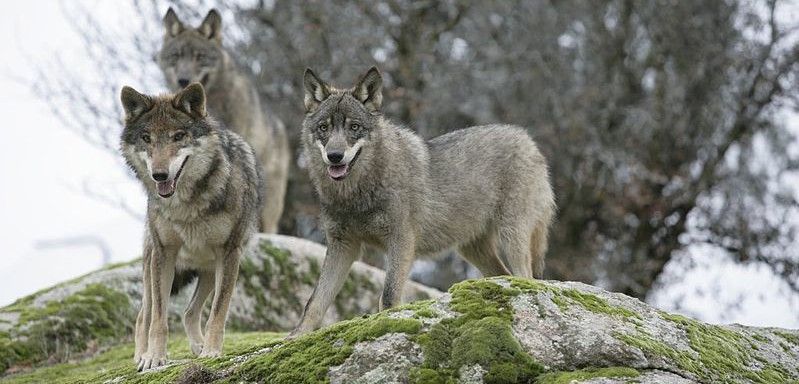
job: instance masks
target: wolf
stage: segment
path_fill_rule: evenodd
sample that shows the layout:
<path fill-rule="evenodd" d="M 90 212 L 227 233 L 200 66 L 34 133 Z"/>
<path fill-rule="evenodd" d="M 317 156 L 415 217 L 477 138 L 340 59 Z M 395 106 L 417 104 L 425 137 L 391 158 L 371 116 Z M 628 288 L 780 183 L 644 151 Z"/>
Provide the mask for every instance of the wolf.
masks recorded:
<path fill-rule="evenodd" d="M 321 217 L 328 247 L 318 283 L 292 336 L 318 328 L 327 309 L 341 288 L 351 264 L 358 258 L 365 243 L 386 251 L 386 279 L 379 305 L 380 309 L 397 305 L 416 255 L 428 256 L 453 247 L 485 276 L 508 275 L 542 278 L 549 227 L 554 215 L 555 205 L 546 160 L 523 128 L 505 125 L 488 125 L 457 130 L 426 142 L 411 131 L 390 122 L 382 115 L 382 75 L 373 67 L 350 89 L 338 89 L 326 84 L 308 68 L 304 75 L 304 101 L 306 112 L 302 126 L 301 139 L 309 161 L 309 176 L 321 202 Z"/>
<path fill-rule="evenodd" d="M 261 215 L 260 228 L 263 232 L 274 233 L 278 231 L 278 223 L 283 210 L 290 158 L 290 152 L 284 124 L 273 115 L 264 112 L 259 96 L 251 79 L 239 70 L 222 44 L 222 20 L 218 11 L 212 8 L 197 29 L 187 27 L 180 20 L 173 9 L 169 8 L 163 19 L 164 33 L 162 48 L 158 54 L 158 63 L 171 90 L 177 91 L 185 87 L 191 82 L 200 82 L 206 90 L 209 111 L 229 128 L 239 134 L 252 146 L 263 169 L 266 199 Z"/>
<path fill-rule="evenodd" d="M 167 303 L 176 270 L 192 269 L 197 271 L 198 279 L 194 293 L 184 314 L 183 322 L 192 352 L 204 357 L 217 356 L 221 353 L 227 313 L 237 277 L 240 257 L 252 235 L 258 229 L 258 216 L 263 198 L 263 183 L 253 150 L 240 136 L 224 127 L 207 114 L 204 87 L 198 83 L 193 83 L 174 95 L 146 96 L 127 86 L 121 90 L 121 100 L 125 115 L 125 123 L 121 138 L 121 151 L 128 165 L 143 185 L 147 195 L 147 210 L 143 258 L 143 293 L 142 306 L 135 324 L 135 360 L 140 371 L 165 364 L 167 351 Z M 213 291 L 213 300 L 204 335 L 200 323 L 204 303 Z"/>

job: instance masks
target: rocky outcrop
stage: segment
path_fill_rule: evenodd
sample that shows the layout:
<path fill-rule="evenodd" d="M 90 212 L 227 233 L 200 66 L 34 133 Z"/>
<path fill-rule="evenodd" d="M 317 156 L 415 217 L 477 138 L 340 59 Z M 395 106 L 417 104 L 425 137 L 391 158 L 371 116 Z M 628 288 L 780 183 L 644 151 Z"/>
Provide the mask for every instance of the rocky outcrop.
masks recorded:
<path fill-rule="evenodd" d="M 95 351 L 99 348 L 124 340 L 130 336 L 141 297 L 141 260 L 114 265 L 23 298 L 11 305 L 0 309 L 0 372 L 13 367 L 33 364 L 43 360 L 54 362 L 62 361 Z M 254 239 L 241 264 L 240 273 L 228 318 L 228 329 L 236 331 L 252 331 L 259 330 L 286 331 L 296 325 L 317 280 L 324 257 L 325 247 L 307 240 L 277 235 L 261 235 Z M 382 270 L 356 262 L 340 294 L 324 320 L 327 324 L 375 311 L 382 288 L 384 274 Z M 179 318 L 190 297 L 194 284 L 190 284 L 170 300 L 170 328 L 182 332 Z M 439 291 L 411 282 L 406 290 L 406 301 L 431 298 L 440 295 Z"/>
<path fill-rule="evenodd" d="M 799 332 L 781 329 L 710 325 L 655 309 L 635 299 L 578 283 L 536 281 L 507 277 L 460 282 L 439 298 L 418 301 L 375 314 L 339 322 L 315 332 L 290 340 L 284 339 L 281 334 L 234 333 L 228 335 L 225 356 L 214 359 L 195 359 L 190 356 L 184 338 L 170 344 L 172 363 L 165 368 L 145 373 L 135 373 L 128 345 L 118 347 L 75 365 L 63 364 L 8 378 L 12 382 L 39 382 L 57 376 L 75 378 L 87 382 L 169 382 L 192 383 L 227 382 L 290 383 L 319 382 L 344 383 L 789 383 L 799 381 Z"/>

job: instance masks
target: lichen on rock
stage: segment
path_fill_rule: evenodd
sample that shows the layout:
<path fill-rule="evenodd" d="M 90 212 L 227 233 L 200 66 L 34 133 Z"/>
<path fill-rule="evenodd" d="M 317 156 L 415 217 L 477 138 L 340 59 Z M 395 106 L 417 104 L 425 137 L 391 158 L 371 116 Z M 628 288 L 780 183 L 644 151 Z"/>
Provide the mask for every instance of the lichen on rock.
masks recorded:
<path fill-rule="evenodd" d="M 123 382 L 228 383 L 249 382 L 282 383 L 596 383 L 789 383 L 799 381 L 799 332 L 794 330 L 712 325 L 654 309 L 638 300 L 581 283 L 529 280 L 505 276 L 467 281 L 454 285 L 447 294 L 435 295 L 419 288 L 419 300 L 374 314 L 359 315 L 293 339 L 284 339 L 284 334 L 243 332 L 236 322 L 251 316 L 262 316 L 261 323 L 277 327 L 296 313 L 302 292 L 317 275 L 323 246 L 293 242 L 289 237 L 269 237 L 269 243 L 261 242 L 255 259 L 243 263 L 239 306 L 226 337 L 224 356 L 202 360 L 191 355 L 181 330 L 169 340 L 169 364 L 161 369 L 136 374 L 131 358 L 133 346 L 117 333 L 130 330 L 111 326 L 110 320 L 131 315 L 103 305 L 113 302 L 128 311 L 136 305 L 122 302 L 131 286 L 116 282 L 99 286 L 97 276 L 60 286 L 58 292 L 70 294 L 57 304 L 43 298 L 59 296 L 48 290 L 1 310 L 0 356 L 15 362 L 32 361 L 25 339 L 17 337 L 25 325 L 44 320 L 59 335 L 69 335 L 69 346 L 85 342 L 84 350 L 99 350 L 90 356 L 72 355 L 73 362 L 57 364 L 2 378 L 13 383 L 64 382 Z M 353 313 L 379 297 L 380 275 L 357 270 L 342 304 L 347 311 L 331 307 L 333 314 Z M 98 324 L 108 324 L 102 331 L 86 329 L 86 323 L 58 322 L 90 310 L 106 314 L 85 317 Z M 75 334 L 61 332 L 74 326 Z M 319 257 L 308 255 L 311 247 Z M 260 313 L 253 305 L 263 305 Z"/>
<path fill-rule="evenodd" d="M 108 266 L 96 271 L 29 295 L 0 310 L 0 372 L 25 368 L 43 361 L 58 362 L 96 350 L 107 345 L 130 339 L 136 314 L 141 301 L 141 259 Z M 325 247 L 306 240 L 277 235 L 260 235 L 252 241 L 250 249 L 242 260 L 239 277 L 230 308 L 227 326 L 231 331 L 287 331 L 298 323 L 305 302 L 313 291 L 325 253 Z M 329 324 L 376 310 L 382 287 L 384 272 L 356 261 L 342 291 L 325 317 L 325 323 Z M 170 329 L 182 333 L 181 316 L 193 290 L 192 283 L 170 299 L 169 313 Z M 442 293 L 412 282 L 407 285 L 406 300 L 430 299 Z"/>

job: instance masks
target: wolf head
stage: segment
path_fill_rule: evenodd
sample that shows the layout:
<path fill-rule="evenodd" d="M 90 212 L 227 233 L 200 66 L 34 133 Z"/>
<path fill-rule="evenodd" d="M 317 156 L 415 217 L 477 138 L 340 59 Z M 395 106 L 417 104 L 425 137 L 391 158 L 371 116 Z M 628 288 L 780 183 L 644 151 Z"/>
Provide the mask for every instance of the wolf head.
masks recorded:
<path fill-rule="evenodd" d="M 306 116 L 303 122 L 303 139 L 307 154 L 311 157 L 312 167 L 324 167 L 330 179 L 337 181 L 343 180 L 356 170 L 359 158 L 366 162 L 370 157 L 368 144 L 379 138 L 381 128 L 382 78 L 378 70 L 373 66 L 358 82 L 353 88 L 341 90 L 331 87 L 319 79 L 310 69 L 306 69 L 304 79 Z"/>
<path fill-rule="evenodd" d="M 122 133 L 121 141 L 122 151 L 128 163 L 149 191 L 153 191 L 163 198 L 168 198 L 175 194 L 185 170 L 194 168 L 194 173 L 198 172 L 195 165 L 208 163 L 208 148 L 213 129 L 206 113 L 204 88 L 198 83 L 193 83 L 177 94 L 157 97 L 144 95 L 127 86 L 123 87 L 121 94 L 121 100 L 125 113 L 125 126 Z"/>
<path fill-rule="evenodd" d="M 199 27 L 195 28 L 185 27 L 171 7 L 164 17 L 163 22 L 165 30 L 162 48 L 158 56 L 158 62 L 163 72 L 169 87 L 174 90 L 182 89 L 192 82 L 200 82 L 207 88 L 213 87 L 221 73 L 225 62 L 225 54 L 221 42 L 221 17 L 218 11 L 211 9 Z"/>

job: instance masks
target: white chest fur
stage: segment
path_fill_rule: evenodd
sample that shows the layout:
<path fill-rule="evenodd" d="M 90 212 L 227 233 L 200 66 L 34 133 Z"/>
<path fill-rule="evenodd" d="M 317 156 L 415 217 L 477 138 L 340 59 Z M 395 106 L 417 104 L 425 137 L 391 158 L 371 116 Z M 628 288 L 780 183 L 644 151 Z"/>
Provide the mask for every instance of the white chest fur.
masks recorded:
<path fill-rule="evenodd" d="M 159 220 L 156 220 L 156 227 L 166 248 L 177 250 L 177 266 L 185 268 L 213 270 L 217 258 L 223 256 L 224 246 L 231 233 L 234 224 L 232 215 L 221 214 L 208 217 L 199 218 L 189 221 L 171 220 L 169 215 L 161 215 Z"/>

